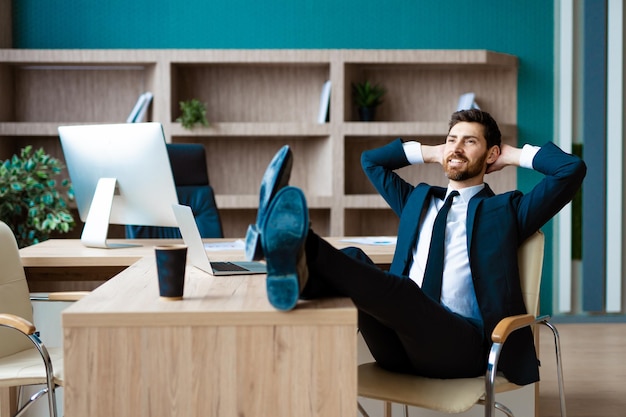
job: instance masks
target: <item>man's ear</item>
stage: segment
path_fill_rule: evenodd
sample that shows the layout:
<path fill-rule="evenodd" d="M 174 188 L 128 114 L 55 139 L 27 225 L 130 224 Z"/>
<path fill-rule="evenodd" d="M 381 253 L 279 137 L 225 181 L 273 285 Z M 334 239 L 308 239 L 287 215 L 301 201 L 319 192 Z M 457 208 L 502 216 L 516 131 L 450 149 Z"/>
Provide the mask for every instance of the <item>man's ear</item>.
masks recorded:
<path fill-rule="evenodd" d="M 486 161 L 487 164 L 491 164 L 497 160 L 500 155 L 501 151 L 499 146 L 497 145 L 493 145 L 488 151 L 488 155 Z"/>

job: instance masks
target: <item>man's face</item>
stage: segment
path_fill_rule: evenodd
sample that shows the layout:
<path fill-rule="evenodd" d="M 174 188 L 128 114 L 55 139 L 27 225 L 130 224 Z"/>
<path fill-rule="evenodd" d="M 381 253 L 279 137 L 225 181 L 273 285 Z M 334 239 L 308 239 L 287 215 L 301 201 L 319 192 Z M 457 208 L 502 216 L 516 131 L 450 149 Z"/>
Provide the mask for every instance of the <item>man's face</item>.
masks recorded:
<path fill-rule="evenodd" d="M 481 124 L 472 122 L 459 122 L 451 128 L 445 142 L 443 166 L 446 176 L 452 181 L 462 183 L 461 186 L 470 186 L 482 183 L 487 163 L 487 159 L 490 155 L 484 135 L 484 128 Z"/>

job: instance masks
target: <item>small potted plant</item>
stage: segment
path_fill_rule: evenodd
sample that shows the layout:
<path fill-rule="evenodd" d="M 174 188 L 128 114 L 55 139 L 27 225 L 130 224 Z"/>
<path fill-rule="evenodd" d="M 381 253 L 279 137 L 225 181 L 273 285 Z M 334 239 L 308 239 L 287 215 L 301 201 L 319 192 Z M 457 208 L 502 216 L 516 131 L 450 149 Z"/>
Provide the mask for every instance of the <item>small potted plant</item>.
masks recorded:
<path fill-rule="evenodd" d="M 369 80 L 361 83 L 352 83 L 352 95 L 355 106 L 356 105 L 360 120 L 363 121 L 370 121 L 374 120 L 376 108 L 383 102 L 382 98 L 386 93 L 386 89 L 379 84 L 372 84 Z"/>
<path fill-rule="evenodd" d="M 206 116 L 206 105 L 195 98 L 190 100 L 178 102 L 181 112 L 181 116 L 175 120 L 181 123 L 184 128 L 190 130 L 197 124 L 200 124 L 204 126 L 210 126 Z"/>
<path fill-rule="evenodd" d="M 46 154 L 43 149 L 32 152 L 32 145 L 22 149 L 19 156 L 15 155 L 0 164 L 0 219 L 10 227 L 15 235 L 19 247 L 25 247 L 48 239 L 52 232 L 67 233 L 76 225 L 66 200 L 73 200 L 73 192 L 69 179 L 64 179 L 59 183 L 55 178 L 61 174 L 63 166 L 61 161 Z"/>

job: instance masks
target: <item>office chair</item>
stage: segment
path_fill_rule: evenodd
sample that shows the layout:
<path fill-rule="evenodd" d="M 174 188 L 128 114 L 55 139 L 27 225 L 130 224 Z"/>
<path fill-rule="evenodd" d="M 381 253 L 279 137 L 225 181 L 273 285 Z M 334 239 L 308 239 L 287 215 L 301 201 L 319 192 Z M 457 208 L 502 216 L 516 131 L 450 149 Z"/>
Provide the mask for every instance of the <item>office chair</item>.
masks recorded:
<path fill-rule="evenodd" d="M 0 221 L 0 390 L 19 386 L 19 394 L 16 417 L 20 416 L 37 400 L 47 394 L 50 417 L 57 417 L 55 389 L 63 384 L 63 348 L 47 348 L 40 339 L 33 323 L 33 310 L 28 287 L 17 244 L 12 231 L 5 223 Z M 22 406 L 22 387 L 29 385 L 39 385 L 46 385 L 34 395 Z M 85 294 L 84 293 L 60 293 L 50 296 L 49 300 L 74 301 Z"/>
<path fill-rule="evenodd" d="M 404 415 L 408 417 L 408 405 L 446 413 L 462 413 L 476 404 L 483 404 L 485 408 L 485 416 L 493 417 L 497 408 L 508 416 L 513 417 L 511 410 L 506 406 L 495 401 L 495 394 L 518 389 L 522 387 L 509 382 L 505 377 L 496 374 L 499 355 L 508 336 L 517 329 L 538 324 L 543 324 L 552 330 L 555 342 L 557 374 L 559 388 L 561 412 L 562 417 L 566 416 L 563 383 L 560 342 L 557 330 L 549 321 L 549 316 L 537 317 L 544 245 L 544 234 L 538 231 L 523 243 L 518 252 L 521 284 L 527 311 L 534 313 L 503 318 L 492 333 L 492 344 L 488 360 L 488 368 L 484 377 L 451 379 L 434 379 L 390 372 L 382 369 L 374 362 L 360 365 L 358 371 L 358 396 L 385 401 L 385 417 L 391 417 L 391 403 L 404 404 Z M 369 417 L 366 411 L 359 402 L 358 407 L 363 416 Z"/>
<path fill-rule="evenodd" d="M 181 204 L 191 206 L 201 237 L 206 238 L 223 238 L 223 231 L 220 215 L 215 200 L 214 191 L 209 184 L 208 171 L 206 163 L 205 150 L 203 144 L 166 144 L 179 202 Z M 182 238 L 179 229 L 175 227 L 165 227 L 126 225 L 126 238 Z"/>

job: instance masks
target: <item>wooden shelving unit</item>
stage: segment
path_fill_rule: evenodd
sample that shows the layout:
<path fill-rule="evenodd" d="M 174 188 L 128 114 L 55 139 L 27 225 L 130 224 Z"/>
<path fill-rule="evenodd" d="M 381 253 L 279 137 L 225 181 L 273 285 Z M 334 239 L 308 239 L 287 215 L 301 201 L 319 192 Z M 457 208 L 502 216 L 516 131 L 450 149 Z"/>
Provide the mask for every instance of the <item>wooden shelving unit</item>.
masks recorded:
<path fill-rule="evenodd" d="M 28 144 L 44 147 L 49 153 L 62 157 L 57 131 L 59 124 L 123 123 L 141 92 L 150 91 L 155 95 L 147 119 L 163 123 L 168 142 L 198 142 L 206 146 L 210 180 L 216 192 L 226 237 L 244 236 L 247 224 L 255 221 L 260 178 L 269 160 L 283 144 L 293 147 L 294 163 L 291 184 L 303 188 L 308 198 L 314 230 L 324 235 L 355 235 L 396 234 L 397 220 L 368 182 L 360 167 L 360 152 L 400 137 L 431 143 L 439 143 L 447 131 L 447 122 L 461 94 L 471 91 L 476 94 L 478 104 L 497 118 L 506 142 L 517 144 L 517 57 L 481 50 L 30 50 L 0 49 L 0 159 L 6 159 Z M 359 122 L 351 102 L 351 83 L 367 79 L 384 85 L 388 92 L 374 122 Z M 179 116 L 178 101 L 196 98 L 206 103 L 211 126 L 186 130 L 174 120 Z M 426 181 L 446 184 L 441 170 L 436 166 L 405 167 L 400 174 L 412 181 Z M 332 81 L 329 123 L 317 124 L 317 116 L 321 89 L 326 80 Z M 516 172 L 511 170 L 487 180 L 497 192 L 515 188 Z"/>

